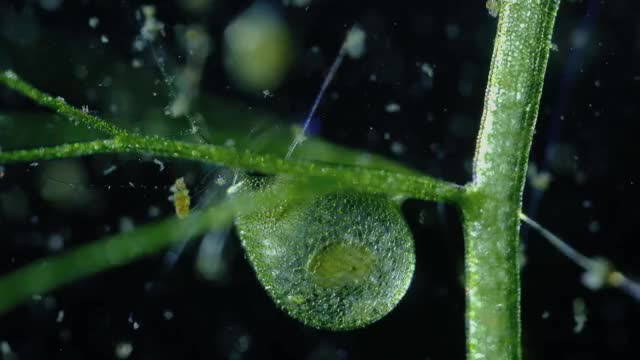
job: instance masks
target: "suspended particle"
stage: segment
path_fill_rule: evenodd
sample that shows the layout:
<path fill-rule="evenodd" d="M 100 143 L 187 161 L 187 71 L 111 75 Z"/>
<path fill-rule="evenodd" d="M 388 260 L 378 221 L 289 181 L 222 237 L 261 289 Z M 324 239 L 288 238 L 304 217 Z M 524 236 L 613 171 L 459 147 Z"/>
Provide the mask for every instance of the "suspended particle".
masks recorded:
<path fill-rule="evenodd" d="M 287 6 L 300 7 L 305 7 L 309 6 L 312 0 L 283 0 L 283 5 Z"/>
<path fill-rule="evenodd" d="M 434 67 L 429 64 L 425 62 L 426 63 L 422 63 L 420 66 L 421 71 L 425 74 L 430 78 L 433 78 L 434 74 Z"/>
<path fill-rule="evenodd" d="M 133 350 L 133 346 L 130 342 L 122 341 L 124 342 L 119 342 L 116 346 L 114 350 L 114 353 L 117 359 L 128 359 L 131 354 Z"/>
<path fill-rule="evenodd" d="M 385 111 L 389 113 L 395 113 L 400 111 L 401 109 L 400 105 L 398 103 L 394 102 L 389 102 L 385 107 Z"/>
<path fill-rule="evenodd" d="M 499 9 L 500 5 L 499 0 L 487 0 L 486 5 L 488 12 L 492 17 L 497 17 L 499 13 Z"/>
<path fill-rule="evenodd" d="M 407 291 L 413 275 L 415 263 L 413 239 L 399 209 L 399 204 L 385 196 L 356 192 L 337 192 L 317 196 L 302 203 L 284 202 L 278 206 L 245 214 L 239 214 L 236 219 L 237 230 L 243 246 L 260 282 L 277 305 L 294 318 L 314 328 L 334 330 L 348 330 L 363 327 L 380 319 L 393 309 Z M 273 185 L 267 186 L 265 181 L 245 180 L 241 189 L 234 192 L 267 191 L 278 191 L 287 183 L 276 178 Z"/>
<path fill-rule="evenodd" d="M 144 18 L 144 23 L 140 31 L 140 35 L 144 41 L 153 42 L 159 33 L 164 37 L 165 26 L 162 22 L 157 20 L 155 16 L 156 12 L 155 6 L 151 5 L 146 5 L 141 7 L 141 11 Z"/>
<path fill-rule="evenodd" d="M 346 52 L 352 59 L 356 59 L 361 58 L 365 51 L 365 46 L 366 34 L 362 28 L 358 25 L 354 25 L 349 31 L 344 44 L 344 48 Z"/>
<path fill-rule="evenodd" d="M 96 17 L 90 17 L 88 21 L 89 26 L 94 29 L 99 25 L 99 19 Z"/>
<path fill-rule="evenodd" d="M 573 300 L 573 305 L 574 319 L 575 323 L 573 331 L 577 334 L 581 332 L 586 324 L 587 318 L 587 311 L 585 301 L 581 298 L 577 298 Z"/>
<path fill-rule="evenodd" d="M 158 165 L 159 167 L 159 171 L 162 172 L 165 168 L 165 166 L 163 162 L 156 158 L 153 159 L 154 164 Z"/>
<path fill-rule="evenodd" d="M 293 54 L 292 35 L 287 25 L 275 10 L 264 2 L 259 2 L 246 10 L 234 19 L 227 27 L 224 32 L 224 65 L 232 80 L 237 87 L 245 91 L 255 94 L 259 94 L 265 89 L 274 89 L 282 82 L 292 63 Z"/>
<path fill-rule="evenodd" d="M 169 197 L 169 200 L 173 202 L 177 217 L 180 218 L 184 218 L 189 215 L 190 211 L 190 206 L 191 200 L 188 189 L 185 182 L 183 177 L 179 177 L 175 182 L 169 190 L 174 194 Z"/>

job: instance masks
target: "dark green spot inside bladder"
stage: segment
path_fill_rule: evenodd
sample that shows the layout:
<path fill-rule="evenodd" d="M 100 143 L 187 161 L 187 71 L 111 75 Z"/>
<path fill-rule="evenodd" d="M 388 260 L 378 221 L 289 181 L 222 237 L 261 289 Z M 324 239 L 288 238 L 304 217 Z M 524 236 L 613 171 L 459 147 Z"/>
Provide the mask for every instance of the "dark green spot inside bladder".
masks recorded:
<path fill-rule="evenodd" d="M 317 284 L 323 287 L 339 287 L 357 283 L 366 280 L 370 275 L 375 264 L 375 257 L 368 249 L 362 246 L 340 243 L 333 243 L 322 248 L 315 254 L 311 258 L 308 265 L 308 270 L 312 273 Z"/>

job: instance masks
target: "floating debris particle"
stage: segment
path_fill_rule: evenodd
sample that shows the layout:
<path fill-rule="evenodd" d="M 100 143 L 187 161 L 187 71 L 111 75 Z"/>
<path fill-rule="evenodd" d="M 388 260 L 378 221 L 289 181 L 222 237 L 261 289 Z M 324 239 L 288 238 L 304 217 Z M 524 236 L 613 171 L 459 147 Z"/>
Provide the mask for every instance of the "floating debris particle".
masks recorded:
<path fill-rule="evenodd" d="M 575 325 L 573 330 L 575 334 L 581 333 L 584 328 L 586 324 L 587 318 L 587 311 L 585 303 L 582 298 L 576 298 L 573 302 L 573 308 Z"/>
<path fill-rule="evenodd" d="M 129 342 L 118 342 L 120 343 L 116 344 L 115 351 L 115 356 L 119 359 L 128 359 L 131 354 L 133 350 L 133 345 Z"/>
<path fill-rule="evenodd" d="M 103 34 L 100 39 L 103 44 L 105 44 L 109 43 L 109 38 L 105 35 Z"/>
<path fill-rule="evenodd" d="M 400 105 L 394 102 L 390 102 L 392 103 L 388 103 L 385 107 L 385 111 L 389 113 L 395 113 L 400 111 L 401 109 Z"/>
<path fill-rule="evenodd" d="M 166 320 L 170 320 L 174 318 L 174 313 L 170 310 L 167 309 L 163 311 L 163 318 Z"/>
<path fill-rule="evenodd" d="M 259 2 L 237 16 L 227 27 L 224 32 L 224 64 L 235 85 L 245 91 L 252 93 L 260 93 L 265 89 L 273 89 L 281 83 L 292 63 L 293 55 L 292 35 L 287 25 L 276 11 L 265 2 Z"/>
<path fill-rule="evenodd" d="M 94 29 L 98 26 L 100 21 L 99 20 L 97 17 L 90 17 L 88 21 L 89 26 Z"/>
<path fill-rule="evenodd" d="M 61 323 L 64 319 L 65 314 L 64 310 L 59 310 L 57 314 L 56 321 L 56 322 Z"/>
<path fill-rule="evenodd" d="M 178 218 L 183 218 L 189 215 L 190 211 L 190 205 L 191 201 L 188 188 L 187 187 L 183 177 L 181 177 L 176 180 L 174 184 L 169 190 L 173 193 L 168 199 L 174 203 L 175 212 Z"/>
<path fill-rule="evenodd" d="M 156 10 L 155 6 L 151 5 L 146 5 L 141 7 L 141 10 L 144 17 L 144 23 L 141 29 L 140 34 L 143 39 L 150 42 L 154 40 L 158 34 L 164 35 L 164 31 L 165 27 L 164 23 L 160 22 L 155 18 Z"/>
<path fill-rule="evenodd" d="M 147 215 L 152 218 L 156 217 L 160 215 L 160 210 L 158 207 L 154 206 L 150 206 L 147 211 Z"/>
<path fill-rule="evenodd" d="M 159 171 L 162 172 L 165 168 L 165 166 L 163 162 L 156 158 L 155 159 L 154 157 L 153 162 L 159 166 Z"/>
<path fill-rule="evenodd" d="M 135 227 L 133 220 L 129 217 L 125 216 L 120 218 L 119 223 L 119 231 L 123 233 L 133 231 Z"/>
<path fill-rule="evenodd" d="M 391 151 L 396 155 L 402 155 L 406 150 L 406 146 L 402 143 L 397 141 L 393 141 L 391 145 Z"/>
<path fill-rule="evenodd" d="M 542 319 L 546 319 L 545 320 L 550 318 L 550 312 L 548 311 L 544 311 L 542 314 Z"/>
<path fill-rule="evenodd" d="M 111 165 L 103 171 L 103 175 L 106 176 L 114 172 L 117 168 L 117 166 L 115 165 Z"/>
<path fill-rule="evenodd" d="M 63 0 L 40 0 L 39 3 L 41 7 L 45 10 L 50 11 L 54 11 L 59 9 L 59 8 L 62 4 Z"/>
<path fill-rule="evenodd" d="M 131 62 L 131 66 L 136 69 L 139 68 L 141 68 L 143 65 L 143 61 L 141 59 L 137 58 L 133 58 Z"/>
<path fill-rule="evenodd" d="M 283 5 L 287 6 L 300 7 L 305 7 L 309 6 L 312 0 L 283 0 Z"/>
<path fill-rule="evenodd" d="M 358 59 L 364 54 L 365 50 L 365 46 L 366 34 L 362 28 L 355 24 L 349 31 L 344 44 L 344 48 L 348 56 L 354 59 Z"/>
<path fill-rule="evenodd" d="M 421 71 L 427 75 L 428 77 L 433 78 L 434 74 L 434 67 L 429 64 L 425 62 L 426 63 L 422 63 L 420 66 Z"/>

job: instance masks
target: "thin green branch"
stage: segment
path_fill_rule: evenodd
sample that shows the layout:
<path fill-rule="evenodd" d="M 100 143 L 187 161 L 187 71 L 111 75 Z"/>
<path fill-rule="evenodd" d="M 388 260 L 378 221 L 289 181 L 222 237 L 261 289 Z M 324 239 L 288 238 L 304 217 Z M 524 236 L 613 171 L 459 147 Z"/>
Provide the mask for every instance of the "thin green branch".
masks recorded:
<path fill-rule="evenodd" d="M 128 134 L 125 130 L 107 122 L 95 116 L 91 115 L 86 111 L 81 110 L 67 104 L 63 98 L 59 97 L 54 97 L 39 90 L 20 78 L 16 73 L 10 70 L 7 70 L 0 73 L 0 83 L 18 92 L 26 97 L 43 106 L 53 110 L 71 120 L 75 120 L 80 122 L 92 129 L 96 129 L 100 131 L 115 136 L 124 135 Z"/>
<path fill-rule="evenodd" d="M 237 212 L 249 213 L 273 206 L 284 200 L 296 200 L 331 189 L 333 185 L 325 182 L 307 182 L 270 192 L 238 195 L 201 211 L 196 211 L 184 219 L 173 218 L 153 224 L 141 226 L 133 231 L 118 234 L 76 248 L 59 255 L 37 260 L 11 273 L 0 277 L 0 314 L 6 312 L 35 295 L 40 295 L 81 278 L 118 266 L 124 265 L 134 260 L 161 250 L 175 243 L 188 240 L 209 230 L 220 229 L 230 225 L 233 215 Z"/>
<path fill-rule="evenodd" d="M 525 175 L 550 47 L 550 39 L 560 0 L 499 0 L 499 21 L 485 98 L 484 108 L 474 161 L 474 178 L 468 189 L 468 197 L 462 206 L 464 221 L 465 247 L 465 286 L 467 297 L 467 349 L 469 359 L 521 359 L 519 232 L 519 219 Z"/>
<path fill-rule="evenodd" d="M 228 147 L 175 141 L 161 138 L 129 135 L 118 137 L 112 140 L 102 140 L 83 143 L 76 143 L 44 148 L 0 152 L 0 163 L 23 162 L 107 153 L 146 153 L 160 157 L 176 158 L 215 163 L 231 167 L 235 167 L 272 174 L 288 174 L 303 177 L 319 177 L 332 178 L 341 186 L 352 187 L 362 191 L 384 193 L 397 196 L 436 201 L 459 202 L 464 195 L 464 188 L 453 183 L 422 175 L 416 175 L 368 168 L 280 158 L 266 154 L 259 154 L 248 151 L 241 151 Z"/>

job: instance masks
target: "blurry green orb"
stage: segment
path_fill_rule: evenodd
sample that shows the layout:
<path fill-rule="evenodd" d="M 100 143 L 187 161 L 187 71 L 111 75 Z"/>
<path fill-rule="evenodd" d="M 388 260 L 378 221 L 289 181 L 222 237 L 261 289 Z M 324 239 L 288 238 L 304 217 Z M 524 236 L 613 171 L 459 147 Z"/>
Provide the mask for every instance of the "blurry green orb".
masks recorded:
<path fill-rule="evenodd" d="M 266 5 L 259 4 L 251 7 L 240 14 L 228 25 L 224 33 L 224 63 L 227 71 L 237 87 L 245 91 L 258 93 L 278 86 L 282 81 L 292 62 L 292 41 L 290 32 L 287 26 L 274 10 Z"/>

